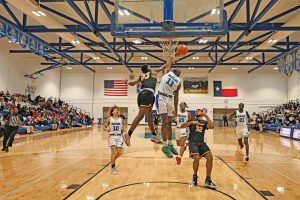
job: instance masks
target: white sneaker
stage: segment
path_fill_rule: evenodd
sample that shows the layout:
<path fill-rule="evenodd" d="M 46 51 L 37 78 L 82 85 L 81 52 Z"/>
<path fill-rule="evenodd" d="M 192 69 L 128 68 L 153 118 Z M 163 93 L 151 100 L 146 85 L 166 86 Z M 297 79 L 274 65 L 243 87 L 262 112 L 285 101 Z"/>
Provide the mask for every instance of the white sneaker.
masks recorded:
<path fill-rule="evenodd" d="M 116 168 L 114 166 L 111 171 L 112 175 L 117 175 L 118 173 Z"/>

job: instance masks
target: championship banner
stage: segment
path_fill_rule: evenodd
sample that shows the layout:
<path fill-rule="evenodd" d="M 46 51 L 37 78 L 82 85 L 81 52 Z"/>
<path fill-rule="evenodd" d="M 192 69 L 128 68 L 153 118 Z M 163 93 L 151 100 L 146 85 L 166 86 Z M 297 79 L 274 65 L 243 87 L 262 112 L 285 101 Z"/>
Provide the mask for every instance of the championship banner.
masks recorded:
<path fill-rule="evenodd" d="M 38 49 L 38 45 L 37 41 L 36 41 L 32 39 L 30 39 L 29 42 L 29 47 L 32 52 L 37 52 Z"/>
<path fill-rule="evenodd" d="M 0 21 L 0 37 L 5 37 L 6 35 L 7 27 L 8 26 Z"/>
<path fill-rule="evenodd" d="M 7 32 L 7 38 L 13 43 L 17 43 L 19 38 L 18 39 L 19 35 L 19 32 L 18 32 L 14 29 L 10 27 L 8 27 Z"/>
<path fill-rule="evenodd" d="M 296 61 L 295 63 L 296 67 L 295 65 L 296 72 L 297 70 L 300 74 L 300 47 L 295 53 L 295 57 Z"/>
<path fill-rule="evenodd" d="M 28 94 L 32 95 L 35 94 L 36 90 L 36 85 L 33 83 L 29 84 L 27 84 L 25 89 L 25 93 Z"/>
<path fill-rule="evenodd" d="M 20 42 L 19 42 L 21 47 L 26 48 L 28 47 L 29 43 L 29 38 L 25 35 L 21 33 L 20 36 Z"/>
<path fill-rule="evenodd" d="M 45 56 L 46 55 L 46 51 L 44 46 L 42 44 L 38 43 L 38 48 L 37 53 L 38 55 Z"/>
<path fill-rule="evenodd" d="M 184 78 L 183 84 L 184 88 L 184 93 L 187 94 L 195 94 L 208 93 L 208 78 L 206 77 L 187 77 L 189 78 Z"/>

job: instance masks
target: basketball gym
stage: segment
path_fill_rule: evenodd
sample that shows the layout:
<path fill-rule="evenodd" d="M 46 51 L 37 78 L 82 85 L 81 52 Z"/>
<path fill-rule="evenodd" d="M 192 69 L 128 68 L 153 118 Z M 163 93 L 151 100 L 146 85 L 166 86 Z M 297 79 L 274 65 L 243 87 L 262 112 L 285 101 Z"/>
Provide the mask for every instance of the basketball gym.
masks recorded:
<path fill-rule="evenodd" d="M 300 4 L 299 0 L 0 0 L 0 140 L 3 145 L 0 154 L 0 200 L 145 200 L 256 199 L 300 199 Z"/>

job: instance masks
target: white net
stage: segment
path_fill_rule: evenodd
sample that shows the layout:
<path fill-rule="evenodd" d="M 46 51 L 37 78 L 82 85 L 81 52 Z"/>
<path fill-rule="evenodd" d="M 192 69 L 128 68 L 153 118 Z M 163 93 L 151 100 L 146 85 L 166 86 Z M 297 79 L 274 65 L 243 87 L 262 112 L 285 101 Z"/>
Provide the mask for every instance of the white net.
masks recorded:
<path fill-rule="evenodd" d="M 176 49 L 178 45 L 178 41 L 175 37 L 175 39 L 173 38 L 169 38 L 171 39 L 164 39 L 164 40 L 160 42 L 161 47 L 162 45 L 163 53 L 163 57 L 167 58 L 165 59 L 173 58 L 173 59 L 175 58 L 176 50 Z"/>

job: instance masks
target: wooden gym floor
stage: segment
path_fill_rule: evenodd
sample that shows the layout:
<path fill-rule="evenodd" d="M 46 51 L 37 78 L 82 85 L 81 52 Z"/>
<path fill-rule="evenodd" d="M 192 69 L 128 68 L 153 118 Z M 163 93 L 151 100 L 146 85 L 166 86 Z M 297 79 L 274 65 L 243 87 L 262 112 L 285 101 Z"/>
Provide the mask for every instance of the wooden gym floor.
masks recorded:
<path fill-rule="evenodd" d="M 70 199 L 91 200 L 95 199 L 124 200 L 171 200 L 224 199 L 300 199 L 300 141 L 289 140 L 272 133 L 262 134 L 252 132 L 250 140 L 250 165 L 243 164 L 243 154 L 236 145 L 234 129 L 230 128 L 217 128 L 213 131 L 207 131 L 206 140 L 211 149 L 214 156 L 214 164 L 212 178 L 218 187 L 216 191 L 201 187 L 191 187 L 192 167 L 192 160 L 188 158 L 188 154 L 186 151 L 182 164 L 177 166 L 174 159 L 167 159 L 161 151 L 161 146 L 152 143 L 149 139 L 145 139 L 145 132 L 150 132 L 146 126 L 139 126 L 132 139 L 132 146 L 124 148 L 124 154 L 117 162 L 118 175 L 114 176 L 110 174 L 110 150 L 107 145 L 107 133 L 98 128 L 60 134 L 56 132 L 51 133 L 44 137 L 35 138 L 31 136 L 27 139 L 15 144 L 9 153 L 0 152 L 0 200 L 32 199 L 43 200 Z M 199 182 L 202 186 L 205 178 L 205 159 L 200 161 Z"/>

